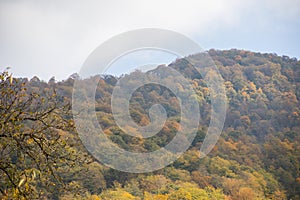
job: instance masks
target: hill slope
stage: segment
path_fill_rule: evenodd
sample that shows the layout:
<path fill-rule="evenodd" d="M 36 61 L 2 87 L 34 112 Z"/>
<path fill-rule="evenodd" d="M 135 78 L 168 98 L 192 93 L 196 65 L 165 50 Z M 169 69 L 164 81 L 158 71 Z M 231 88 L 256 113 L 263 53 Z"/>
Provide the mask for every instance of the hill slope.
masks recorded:
<path fill-rule="evenodd" d="M 208 52 L 218 68 L 225 82 L 228 105 L 227 115 L 222 135 L 214 149 L 207 157 L 200 159 L 198 153 L 206 133 L 211 114 L 210 95 L 209 89 L 201 76 L 183 59 L 176 60 L 168 66 L 176 69 L 184 75 L 195 90 L 200 108 L 201 120 L 197 135 L 188 151 L 170 166 L 156 172 L 145 174 L 136 174 L 124 173 L 110 169 L 94 162 L 87 167 L 87 171 L 82 174 L 76 174 L 76 169 L 62 176 L 66 184 L 72 184 L 76 183 L 81 190 L 81 195 L 95 194 L 104 199 L 133 199 L 225 199 L 300 199 L 300 61 L 284 56 L 278 56 L 274 54 L 264 54 L 234 49 L 224 51 L 212 50 Z M 156 103 L 163 105 L 167 113 L 168 118 L 162 130 L 155 136 L 146 139 L 126 135 L 116 124 L 112 114 L 110 102 L 113 89 L 119 78 L 107 75 L 92 77 L 79 81 L 87 86 L 100 77 L 95 97 L 96 101 L 95 107 L 99 123 L 107 136 L 120 147 L 135 152 L 149 152 L 157 150 L 169 143 L 180 128 L 180 111 L 179 102 L 171 91 L 165 87 L 153 84 L 140 87 L 132 96 L 130 103 L 130 115 L 136 123 L 144 126 L 150 123 L 150 119 L 148 115 L 149 108 Z M 55 88 L 58 95 L 71 100 L 73 83 L 78 77 L 74 75 L 67 80 L 56 83 L 53 79 L 46 83 L 34 78 L 30 80 L 22 79 L 27 85 L 29 92 L 39 92 Z M 137 71 L 125 76 L 134 77 L 141 77 L 142 72 Z M 66 199 L 71 198 L 72 194 L 66 193 L 61 193 L 56 196 L 62 196 Z M 198 55 L 191 55 L 196 60 Z M 148 73 L 156 73 L 156 69 Z M 77 150 L 84 151 L 84 147 Z M 81 91 L 84 96 L 86 91 Z"/>

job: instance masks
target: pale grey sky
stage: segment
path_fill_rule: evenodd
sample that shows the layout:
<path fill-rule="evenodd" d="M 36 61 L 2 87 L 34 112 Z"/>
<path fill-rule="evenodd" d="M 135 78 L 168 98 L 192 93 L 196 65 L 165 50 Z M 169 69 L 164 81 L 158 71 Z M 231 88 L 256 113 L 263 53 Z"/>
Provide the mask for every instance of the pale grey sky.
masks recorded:
<path fill-rule="evenodd" d="M 35 75 L 47 80 L 54 75 L 58 80 L 65 79 L 71 74 L 78 71 L 89 54 L 101 43 L 113 36 L 129 30 L 140 28 L 160 28 L 169 29 L 184 34 L 197 42 L 205 49 L 226 49 L 235 48 L 265 52 L 274 52 L 280 55 L 300 58 L 299 38 L 300 32 L 300 0 L 209 0 L 205 1 L 197 0 L 155 0 L 147 1 L 139 0 L 83 1 L 75 0 L 33 1 L 1 0 L 0 5 L 0 71 L 9 65 L 15 76 L 22 76 L 31 77 Z"/>

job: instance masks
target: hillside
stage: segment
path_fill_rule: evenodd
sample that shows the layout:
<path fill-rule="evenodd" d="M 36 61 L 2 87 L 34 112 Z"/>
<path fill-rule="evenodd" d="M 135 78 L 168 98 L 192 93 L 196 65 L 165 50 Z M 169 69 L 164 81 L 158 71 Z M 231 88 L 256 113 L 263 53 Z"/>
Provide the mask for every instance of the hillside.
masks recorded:
<path fill-rule="evenodd" d="M 75 80 L 87 86 L 100 79 L 95 95 L 97 119 L 106 135 L 121 148 L 135 152 L 151 152 L 159 149 L 169 143 L 180 128 L 180 107 L 175 95 L 168 88 L 153 84 L 145 85 L 134 92 L 130 101 L 130 115 L 137 124 L 144 126 L 150 123 L 148 112 L 151 106 L 158 103 L 164 107 L 168 118 L 162 130 L 155 136 L 148 138 L 135 137 L 125 134 L 114 121 L 110 103 L 113 90 L 120 77 L 100 75 L 81 80 L 76 74 L 61 82 L 55 82 L 54 78 L 47 83 L 35 77 L 30 80 L 26 78 L 12 79 L 8 73 L 3 73 L 0 82 L 1 97 L 0 138 L 0 151 L 4 152 L 0 157 L 0 196 L 4 199 L 16 198 L 73 199 L 176 199 L 230 199 L 234 200 L 267 199 L 300 199 L 300 61 L 288 57 L 233 49 L 224 51 L 212 50 L 208 52 L 219 70 L 225 82 L 228 107 L 223 132 L 216 145 L 207 157 L 199 159 L 199 150 L 202 144 L 210 121 L 211 111 L 210 91 L 200 74 L 183 59 L 178 59 L 168 66 L 177 70 L 189 81 L 197 95 L 196 99 L 199 105 L 201 118 L 196 137 L 188 150 L 175 162 L 163 169 L 151 173 L 139 174 L 126 173 L 111 169 L 97 162 L 89 154 L 78 139 L 68 105 L 72 99 L 73 84 Z M 43 142 L 47 142 L 49 149 L 55 146 L 49 154 L 57 154 L 57 160 L 49 161 L 47 156 L 35 162 L 30 153 L 43 151 Z M 31 104 L 25 104 L 28 99 L 16 103 L 12 100 L 17 98 L 21 94 L 29 95 L 32 99 Z M 41 137 L 47 138 L 38 143 L 32 135 L 38 130 Z M 125 76 L 133 78 L 142 76 L 143 72 L 137 71 Z M 57 110 L 49 119 L 46 126 L 43 121 L 53 110 Z M 18 114 L 7 115 L 7 113 L 16 113 L 14 106 L 21 110 Z M 15 88 L 25 87 L 27 89 L 19 93 Z M 42 161 L 48 164 L 40 167 L 37 163 Z M 145 73 L 157 73 L 158 68 Z M 189 56 L 197 60 L 199 54 Z M 27 131 L 32 133 L 28 140 Z M 48 124 L 58 124 L 54 128 Z M 33 174 L 41 174 L 30 179 Z M 82 96 L 87 95 L 83 89 Z M 50 176 L 45 180 L 43 176 Z M 16 141 L 9 147 L 12 141 Z M 58 141 L 60 146 L 55 145 Z"/>

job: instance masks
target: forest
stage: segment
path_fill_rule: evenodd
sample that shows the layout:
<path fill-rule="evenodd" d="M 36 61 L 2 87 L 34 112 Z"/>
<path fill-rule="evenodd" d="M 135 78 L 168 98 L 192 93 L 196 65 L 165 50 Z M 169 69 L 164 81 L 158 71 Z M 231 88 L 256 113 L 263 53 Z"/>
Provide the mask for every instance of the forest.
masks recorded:
<path fill-rule="evenodd" d="M 30 79 L 13 77 L 13 68 L 0 72 L 0 199 L 48 199 L 133 200 L 259 200 L 270 199 L 275 200 L 300 199 L 300 62 L 295 58 L 268 53 L 261 53 L 235 49 L 227 50 L 216 50 L 212 49 L 207 52 L 214 62 L 224 80 L 227 104 L 226 119 L 221 136 L 211 152 L 205 158 L 200 158 L 199 151 L 207 132 L 211 114 L 211 93 L 202 76 L 184 58 L 175 60 L 167 66 L 162 66 L 147 72 L 136 71 L 120 77 L 104 74 L 82 79 L 76 72 L 64 81 L 56 81 L 54 77 L 47 82 L 35 77 Z M 134 92 L 130 100 L 129 114 L 137 124 L 144 126 L 150 123 L 148 111 L 151 106 L 158 103 L 164 107 L 168 117 L 162 129 L 154 136 L 148 138 L 134 137 L 123 132 L 115 122 L 111 107 L 111 97 L 115 86 L 121 77 L 140 77 L 145 73 L 158 73 L 160 67 L 170 67 L 180 72 L 189 82 L 196 94 L 194 97 L 199 105 L 201 118 L 196 136 L 188 150 L 173 163 L 162 169 L 147 173 L 126 173 L 107 167 L 93 157 L 82 143 L 76 131 L 72 111 L 72 94 L 75 80 L 88 87 L 92 83 L 98 80 L 95 98 L 95 109 L 98 121 L 106 136 L 122 149 L 134 152 L 151 152 L 167 145 L 172 139 L 180 128 L 180 107 L 175 95 L 168 88 L 154 84 L 149 84 L 139 88 Z M 201 58 L 200 54 L 188 56 L 195 60 Z M 184 89 L 179 84 L 175 86 L 184 93 Z M 86 95 L 83 89 L 82 96 Z"/>

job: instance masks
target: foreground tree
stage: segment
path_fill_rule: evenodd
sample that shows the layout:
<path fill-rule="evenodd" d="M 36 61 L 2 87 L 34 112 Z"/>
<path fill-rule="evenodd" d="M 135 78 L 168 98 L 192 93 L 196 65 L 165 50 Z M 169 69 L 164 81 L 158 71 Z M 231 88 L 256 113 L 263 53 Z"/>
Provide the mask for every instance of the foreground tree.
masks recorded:
<path fill-rule="evenodd" d="M 27 87 L 27 81 L 22 79 L 15 79 L 5 71 L 0 74 L 0 175 L 0 199 L 38 199 L 45 198 L 51 194 L 51 198 L 55 198 L 55 192 L 58 196 L 59 190 L 67 189 L 60 175 L 69 171 L 73 167 L 87 162 L 87 156 L 82 153 L 72 146 L 79 143 L 73 131 L 73 126 L 70 113 L 70 105 L 64 98 L 58 98 L 54 89 L 45 88 L 39 91 L 31 91 L 31 87 Z"/>

